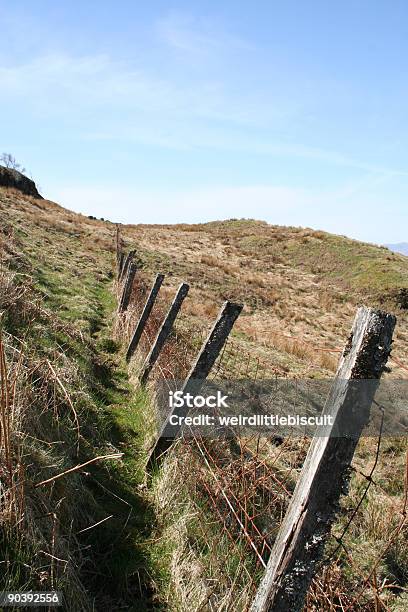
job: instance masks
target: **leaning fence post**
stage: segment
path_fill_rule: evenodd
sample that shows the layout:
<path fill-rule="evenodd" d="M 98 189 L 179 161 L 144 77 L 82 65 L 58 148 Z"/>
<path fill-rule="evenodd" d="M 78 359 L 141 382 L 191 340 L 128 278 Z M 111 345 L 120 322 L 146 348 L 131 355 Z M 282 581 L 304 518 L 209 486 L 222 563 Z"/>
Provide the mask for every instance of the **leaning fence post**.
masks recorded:
<path fill-rule="evenodd" d="M 158 274 L 146 302 L 130 343 L 126 355 L 126 361 L 129 362 L 137 347 L 144 329 L 147 321 L 155 302 L 164 278 L 164 274 Z"/>
<path fill-rule="evenodd" d="M 183 394 L 188 393 L 198 393 L 211 370 L 230 333 L 232 328 L 244 305 L 226 301 L 223 306 L 194 363 L 183 385 L 182 390 Z M 175 409 L 168 415 L 155 444 L 150 453 L 147 465 L 147 470 L 150 470 L 160 457 L 169 449 L 180 429 L 176 429 L 172 425 L 172 432 L 175 435 L 170 438 L 165 435 L 167 429 L 172 416 L 186 416 L 188 409 L 186 406 L 182 408 Z"/>
<path fill-rule="evenodd" d="M 133 260 L 136 251 L 134 250 L 130 250 L 125 259 L 122 268 L 119 281 L 120 280 L 121 281 L 125 278 L 128 271 L 129 267 Z"/>
<path fill-rule="evenodd" d="M 122 293 L 121 299 L 119 305 L 119 313 L 126 311 L 128 307 L 130 299 L 133 286 L 134 279 L 137 271 L 137 267 L 135 263 L 131 263 L 128 269 L 125 282 Z"/>
<path fill-rule="evenodd" d="M 178 289 L 176 295 L 164 320 L 159 330 L 150 352 L 146 358 L 139 377 L 141 384 L 145 384 L 153 367 L 156 362 L 163 347 L 173 327 L 174 322 L 184 300 L 187 295 L 189 289 L 189 285 L 183 282 Z"/>
<path fill-rule="evenodd" d="M 350 338 L 340 360 L 336 376 L 326 402 L 323 414 L 332 417 L 332 426 L 325 432 L 325 436 L 315 436 L 312 441 L 298 482 L 273 547 L 265 573 L 251 607 L 251 612 L 280 612 L 288 610 L 298 612 L 303 609 L 305 596 L 323 552 L 324 544 L 338 507 L 339 498 L 348 480 L 349 469 L 359 437 L 370 416 L 370 409 L 375 391 L 391 350 L 392 336 L 396 320 L 394 316 L 377 310 L 361 307 L 357 312 Z"/>

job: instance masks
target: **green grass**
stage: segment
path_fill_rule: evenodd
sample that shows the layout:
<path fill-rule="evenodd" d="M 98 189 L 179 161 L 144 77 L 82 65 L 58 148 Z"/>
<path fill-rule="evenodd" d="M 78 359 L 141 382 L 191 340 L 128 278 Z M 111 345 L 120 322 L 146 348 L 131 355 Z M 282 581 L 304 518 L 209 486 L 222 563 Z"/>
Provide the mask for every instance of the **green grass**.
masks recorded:
<path fill-rule="evenodd" d="M 35 526 L 43 533 L 42 541 L 21 530 L 4 530 L 0 544 L 4 557 L 12 559 L 2 580 L 2 588 L 50 587 L 49 574 L 40 580 L 40 570 L 50 562 L 39 551 L 50 546 L 50 519 L 41 518 L 55 511 L 59 521 L 60 557 L 69 556 L 76 576 L 58 570 L 55 583 L 67 593 L 71 610 L 93 609 L 160 610 L 187 610 L 205 599 L 205 585 L 216 585 L 214 597 L 218 603 L 233 584 L 236 610 L 246 587 L 245 571 L 257 579 L 260 573 L 238 539 L 236 548 L 225 536 L 219 520 L 204 495 L 197 494 L 194 469 L 174 454 L 168 458 L 165 469 L 155 472 L 147 488 L 145 481 L 146 446 L 153 429 L 150 393 L 133 385 L 123 355 L 123 348 L 112 333 L 116 303 L 112 290 L 113 251 L 94 243 L 101 235 L 108 246 L 112 228 L 96 223 L 89 227 L 74 218 L 71 229 L 62 224 L 63 211 L 43 218 L 19 207 L 7 209 L 16 230 L 16 242 L 22 257 L 10 260 L 17 287 L 31 289 L 3 315 L 3 327 L 24 343 L 29 365 L 37 368 L 31 381 L 28 432 L 39 439 L 26 441 L 27 485 L 26 493 Z M 281 228 L 254 221 L 234 220 L 178 228 L 182 237 L 194 232 L 218 245 L 228 245 L 235 257 L 235 277 L 226 269 L 188 260 L 190 245 L 181 246 L 178 258 L 156 250 L 157 235 L 138 252 L 147 273 L 167 272 L 171 284 L 182 274 L 215 302 L 225 297 L 241 300 L 243 290 L 238 259 L 252 272 L 282 272 L 283 293 L 288 295 L 288 311 L 291 315 L 302 292 L 316 294 L 308 275 L 314 275 L 324 289 L 333 287 L 338 305 L 369 295 L 376 302 L 394 288 L 408 286 L 406 260 L 383 249 L 319 232 L 297 228 Z M 403 445 L 391 442 L 385 446 L 374 484 L 346 541 L 362 573 L 366 571 L 385 540 L 393 517 L 390 500 L 398 505 L 403 494 Z M 380 579 L 395 580 L 400 590 L 407 587 L 407 560 L 403 540 L 391 548 L 381 564 Z M 32 484 L 88 459 L 116 451 L 125 453 L 121 461 L 104 461 L 59 480 L 50 488 L 34 489 Z M 49 360 L 60 375 L 78 412 L 82 436 L 79 451 L 71 411 L 64 394 L 43 366 Z M 294 356 L 284 350 L 272 349 L 273 364 L 282 363 L 290 373 L 297 372 Z M 257 312 L 266 306 L 261 297 L 265 286 L 254 284 L 244 298 Z M 235 340 L 251 352 L 257 348 L 248 332 L 236 329 Z M 354 475 L 348 505 L 357 504 L 364 482 Z M 342 558 L 343 572 L 349 592 L 355 586 L 356 576 Z M 384 525 L 378 527 L 377 488 L 384 494 Z M 374 451 L 371 446 L 359 450 L 363 470 Z M 86 587 L 85 599 L 75 598 L 76 578 Z M 346 524 L 349 508 L 340 517 L 337 530 Z M 282 300 L 282 294 L 277 301 L 265 315 L 272 316 Z M 401 599 L 399 591 L 398 598 L 388 598 L 396 611 Z M 89 530 L 77 533 L 111 516 L 107 521 Z M 308 377 L 320 371 L 318 366 L 308 369 Z M 299 277 L 291 277 L 288 271 L 299 273 Z M 295 283 L 307 276 L 303 286 Z"/>
<path fill-rule="evenodd" d="M 292 259 L 294 264 L 302 265 L 312 271 L 318 271 L 320 275 L 345 287 L 355 290 L 364 290 L 369 293 L 379 296 L 382 292 L 387 292 L 394 287 L 408 287 L 408 271 L 405 257 L 391 253 L 386 249 L 372 245 L 362 243 L 338 236 L 326 234 L 324 240 L 314 239 L 309 239 L 306 246 L 299 240 L 291 240 L 287 246 L 287 256 Z"/>
<path fill-rule="evenodd" d="M 3 321 L 4 330 L 26 342 L 26 354 L 37 363 L 49 360 L 62 379 L 78 414 L 82 436 L 78 452 L 72 413 L 60 388 L 53 383 L 49 401 L 56 409 L 46 409 L 44 392 L 32 401 L 31 414 L 38 414 L 35 424 L 35 441 L 26 439 L 24 452 L 30 465 L 28 479 L 37 482 L 94 457 L 118 450 L 124 453 L 122 461 L 106 461 L 91 465 L 85 474 L 77 472 L 58 480 L 50 490 L 39 490 L 40 500 L 52 510 L 56 505 L 60 538 L 69 539 L 69 533 L 85 530 L 76 536 L 80 546 L 65 544 L 65 551 L 86 591 L 88 601 L 109 609 L 146 610 L 155 602 L 155 610 L 163 609 L 156 588 L 157 562 L 148 543 L 156 527 L 154 510 L 143 485 L 145 459 L 142 411 L 147 401 L 146 392 L 135 389 L 129 382 L 126 365 L 112 334 L 116 301 L 112 291 L 112 256 L 102 251 L 97 263 L 89 264 L 87 257 L 69 256 L 84 248 L 77 238 L 67 238 L 66 233 L 53 233 L 53 250 L 45 251 L 40 240 L 34 239 L 41 231 L 27 222 L 17 235 L 18 247 L 29 275 L 15 278 L 18 287 L 30 287 L 24 298 L 30 306 L 26 319 L 20 313 L 20 304 L 6 312 Z M 38 568 L 42 558 L 38 548 L 46 546 L 50 531 L 46 527 L 43 540 L 33 541 L 12 528 L 3 532 L 0 547 L 3 557 L 12 561 L 1 582 L 1 588 L 38 588 Z M 58 572 L 54 582 L 67 594 L 69 609 L 80 610 L 86 604 L 74 601 L 75 581 L 69 584 L 70 575 Z M 112 516 L 100 526 L 86 530 L 89 526 Z M 44 575 L 43 591 L 50 579 Z"/>

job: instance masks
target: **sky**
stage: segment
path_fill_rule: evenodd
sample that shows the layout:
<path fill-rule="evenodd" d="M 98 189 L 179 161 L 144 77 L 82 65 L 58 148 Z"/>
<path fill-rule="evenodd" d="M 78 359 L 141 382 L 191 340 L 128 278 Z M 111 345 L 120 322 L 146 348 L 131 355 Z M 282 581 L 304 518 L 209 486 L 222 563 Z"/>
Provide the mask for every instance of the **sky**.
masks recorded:
<path fill-rule="evenodd" d="M 76 211 L 125 223 L 190 223 L 232 218 L 259 218 L 274 224 L 312 227 L 376 243 L 400 242 L 408 240 L 408 121 L 408 4 L 404 1 L 284 1 L 163 2 L 48 0 L 0 2 L 0 152 L 10 152 L 28 169 L 46 197 Z"/>

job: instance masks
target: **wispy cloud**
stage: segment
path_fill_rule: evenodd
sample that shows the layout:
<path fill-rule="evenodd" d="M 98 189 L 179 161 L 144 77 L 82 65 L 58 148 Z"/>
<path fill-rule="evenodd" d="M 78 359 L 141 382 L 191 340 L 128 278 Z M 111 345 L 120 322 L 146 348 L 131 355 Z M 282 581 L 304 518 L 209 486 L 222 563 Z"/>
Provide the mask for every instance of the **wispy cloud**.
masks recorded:
<path fill-rule="evenodd" d="M 74 123 L 80 130 L 78 138 L 93 140 L 139 142 L 165 148 L 184 149 L 203 148 L 274 156 L 310 159 L 338 166 L 347 166 L 381 176 L 408 175 L 405 171 L 368 163 L 345 154 L 300 143 L 281 142 L 269 136 L 263 125 L 273 123 L 277 125 L 289 118 L 273 110 L 265 110 L 263 104 L 259 107 L 245 96 L 237 103 L 225 88 L 216 83 L 204 82 L 187 84 L 154 77 L 141 69 L 133 68 L 114 61 L 106 55 L 76 57 L 66 54 L 56 54 L 35 58 L 28 62 L 15 65 L 0 65 L 0 87 L 3 95 L 0 105 L 14 103 L 29 107 L 30 112 L 47 120 L 60 119 L 66 124 Z M 252 118 L 254 122 L 250 130 L 240 129 L 251 124 Z"/>
<path fill-rule="evenodd" d="M 158 77 L 142 68 L 134 67 L 113 60 L 105 55 L 78 57 L 67 54 L 54 54 L 35 58 L 29 62 L 11 65 L 0 65 L 0 85 L 3 97 L 18 97 L 29 95 L 30 105 L 39 108 L 45 106 L 54 113 L 69 115 L 68 109 L 74 114 L 80 114 L 83 108 L 105 109 L 110 111 L 109 120 L 115 120 L 125 110 L 129 112 L 136 118 L 139 111 L 147 112 L 158 121 L 175 116 L 182 118 L 221 119 L 231 123 L 243 121 L 242 114 L 234 111 L 234 105 L 225 88 L 215 81 L 198 81 L 186 83 L 181 80 Z"/>
<path fill-rule="evenodd" d="M 31 102 L 49 100 L 48 106 L 53 106 L 56 112 L 66 112 L 66 107 L 71 106 L 72 111 L 91 105 L 95 109 L 109 105 L 113 110 L 115 101 L 121 108 L 125 105 L 130 109 L 139 107 L 155 109 L 163 105 L 163 99 L 172 101 L 177 109 L 182 100 L 175 99 L 175 91 L 169 91 L 169 84 L 159 79 L 147 78 L 142 71 L 132 70 L 112 60 L 106 55 L 76 57 L 65 54 L 54 54 L 37 57 L 28 62 L 10 66 L 0 66 L 0 84 L 4 95 L 20 95 L 32 92 Z M 72 108 L 71 103 L 77 102 Z"/>

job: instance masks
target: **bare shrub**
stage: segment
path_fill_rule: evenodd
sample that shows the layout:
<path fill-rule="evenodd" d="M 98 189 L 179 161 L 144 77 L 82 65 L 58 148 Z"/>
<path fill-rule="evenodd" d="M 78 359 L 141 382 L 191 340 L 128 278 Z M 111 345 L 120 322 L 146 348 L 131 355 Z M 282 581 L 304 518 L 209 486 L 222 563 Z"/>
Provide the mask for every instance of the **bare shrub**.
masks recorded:
<path fill-rule="evenodd" d="M 0 162 L 5 168 L 16 170 L 22 173 L 26 173 L 26 170 L 16 159 L 12 154 L 8 153 L 2 153 L 0 157 Z"/>

